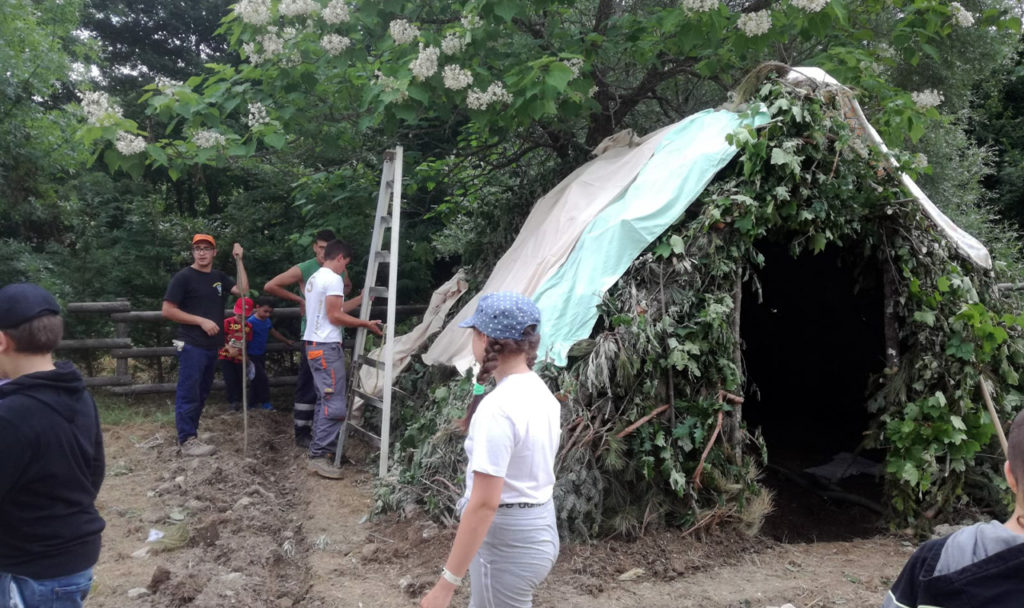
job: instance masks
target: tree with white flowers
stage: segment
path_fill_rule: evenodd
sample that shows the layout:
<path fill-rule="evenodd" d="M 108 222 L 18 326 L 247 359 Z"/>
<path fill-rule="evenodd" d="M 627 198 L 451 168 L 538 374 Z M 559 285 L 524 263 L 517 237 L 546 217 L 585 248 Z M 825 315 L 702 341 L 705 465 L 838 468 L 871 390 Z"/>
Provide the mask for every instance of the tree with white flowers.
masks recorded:
<path fill-rule="evenodd" d="M 576 167 L 602 139 L 626 127 L 645 132 L 703 108 L 719 105 L 750 69 L 765 60 L 822 67 L 855 90 L 885 139 L 898 148 L 921 137 L 930 121 L 938 121 L 946 86 L 921 81 L 921 65 L 959 62 L 1012 36 L 1020 25 L 1001 0 L 955 3 L 912 0 L 687 0 L 669 4 L 649 0 L 623 5 L 612 0 L 481 0 L 454 3 L 396 1 L 354 4 L 339 0 L 241 0 L 225 18 L 222 31 L 243 62 L 237 66 L 215 65 L 178 86 L 152 86 L 144 99 L 154 130 L 127 121 L 86 127 L 83 139 L 105 148 L 103 158 L 111 168 L 139 173 L 148 166 L 165 168 L 172 177 L 184 175 L 197 164 L 235 165 L 288 148 L 288 158 L 308 167 L 306 177 L 297 180 L 296 198 L 312 209 L 316 200 L 337 200 L 341 181 L 349 189 L 353 177 L 328 177 L 368 161 L 361 148 L 377 151 L 398 141 L 407 145 L 428 211 L 456 231 L 437 233 L 442 254 L 461 253 L 492 238 L 463 221 L 466 213 L 493 220 L 493 215 L 476 213 L 504 199 L 512 226 L 530 201 L 521 181 L 552 180 Z M 123 155 L 125 133 L 147 140 L 146 154 Z M 970 48 L 944 57 L 956 40 L 970 40 Z M 265 110 L 258 121 L 249 120 L 248 109 L 257 104 Z M 514 165 L 526 172 L 514 178 L 506 170 Z M 964 69 L 960 78 L 972 78 L 976 70 Z"/>

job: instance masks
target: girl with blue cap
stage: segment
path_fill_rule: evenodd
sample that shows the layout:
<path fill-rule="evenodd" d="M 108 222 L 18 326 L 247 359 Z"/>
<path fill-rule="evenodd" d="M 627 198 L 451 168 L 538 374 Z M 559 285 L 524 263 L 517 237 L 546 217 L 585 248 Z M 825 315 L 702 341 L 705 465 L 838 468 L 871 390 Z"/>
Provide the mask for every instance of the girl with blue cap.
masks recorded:
<path fill-rule="evenodd" d="M 559 544 L 553 500 L 554 464 L 560 436 L 560 405 L 539 376 L 532 371 L 539 343 L 540 310 L 530 299 L 516 292 L 500 292 L 483 295 L 473 315 L 459 326 L 473 329 L 473 354 L 482 366 L 475 381 L 482 386 L 493 378 L 497 386 L 481 400 L 475 398 L 462 423 L 467 435 L 465 446 L 468 460 L 465 495 L 459 502 L 460 522 L 449 557 L 435 586 L 420 602 L 421 608 L 447 607 L 468 570 L 471 585 L 470 608 L 532 607 L 533 592 L 545 578 L 557 559 Z"/>

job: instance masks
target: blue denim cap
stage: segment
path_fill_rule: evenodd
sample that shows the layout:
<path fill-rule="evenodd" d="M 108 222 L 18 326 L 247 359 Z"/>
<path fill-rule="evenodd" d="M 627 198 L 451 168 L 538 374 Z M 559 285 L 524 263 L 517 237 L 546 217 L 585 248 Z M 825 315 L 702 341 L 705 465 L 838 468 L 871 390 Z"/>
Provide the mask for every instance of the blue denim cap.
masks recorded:
<path fill-rule="evenodd" d="M 475 328 L 493 339 L 522 339 L 526 327 L 540 324 L 540 310 L 532 300 L 520 293 L 508 291 L 491 293 L 483 296 L 479 301 L 476 309 L 472 316 L 458 325 L 463 328 Z"/>
<path fill-rule="evenodd" d="M 50 314 L 59 315 L 60 310 L 59 304 L 53 296 L 43 288 L 33 283 L 13 283 L 0 288 L 0 329 L 12 329 L 41 316 Z"/>

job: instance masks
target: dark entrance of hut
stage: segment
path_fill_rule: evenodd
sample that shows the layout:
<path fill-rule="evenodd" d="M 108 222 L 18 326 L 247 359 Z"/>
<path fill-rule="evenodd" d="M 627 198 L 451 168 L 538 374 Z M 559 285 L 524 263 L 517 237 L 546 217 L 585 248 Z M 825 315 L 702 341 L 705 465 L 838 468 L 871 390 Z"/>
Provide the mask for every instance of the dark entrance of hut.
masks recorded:
<path fill-rule="evenodd" d="M 882 281 L 876 261 L 858 251 L 831 247 L 817 254 L 807 253 L 794 258 L 783 244 L 761 243 L 757 248 L 765 255 L 765 266 L 744 287 L 741 315 L 741 334 L 746 377 L 743 412 L 749 431 L 760 431 L 767 447 L 768 462 L 762 482 L 775 492 L 775 510 L 766 519 L 761 533 L 784 542 L 841 540 L 872 535 L 880 530 L 881 470 L 884 452 L 861 447 L 872 418 L 866 407 L 870 380 L 883 370 L 885 349 Z"/>

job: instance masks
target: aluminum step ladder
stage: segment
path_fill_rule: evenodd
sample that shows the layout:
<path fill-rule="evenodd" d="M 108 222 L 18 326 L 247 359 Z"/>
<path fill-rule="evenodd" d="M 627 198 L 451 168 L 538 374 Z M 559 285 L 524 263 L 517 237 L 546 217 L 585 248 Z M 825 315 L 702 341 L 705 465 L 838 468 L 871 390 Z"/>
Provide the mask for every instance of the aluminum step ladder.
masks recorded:
<path fill-rule="evenodd" d="M 367 328 L 357 328 L 348 374 L 349 386 L 347 398 L 348 414 L 340 430 L 334 464 L 340 466 L 345 441 L 350 432 L 359 432 L 380 446 L 379 475 L 384 476 L 388 468 L 390 433 L 393 367 L 394 361 L 393 350 L 396 303 L 403 150 L 401 146 L 385 152 L 375 218 L 360 310 L 358 318 L 369 319 L 372 298 L 387 298 L 384 342 L 378 358 L 370 358 L 365 351 Z M 381 427 L 378 435 L 365 427 L 365 415 L 358 425 L 351 422 L 356 397 L 363 402 L 363 407 L 370 406 L 379 408 L 381 412 Z M 365 366 L 377 370 L 378 385 L 383 388 L 378 398 L 363 386 L 361 372 Z M 387 287 L 376 285 L 380 264 L 387 264 Z M 385 232 L 389 232 L 389 249 L 382 249 Z"/>

